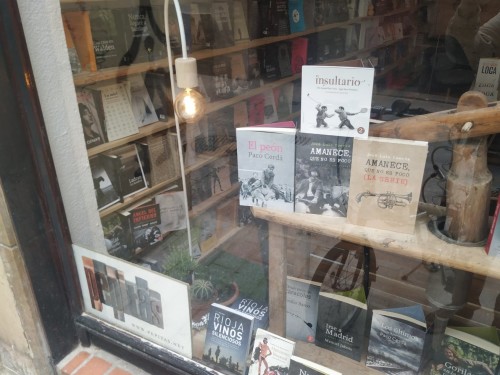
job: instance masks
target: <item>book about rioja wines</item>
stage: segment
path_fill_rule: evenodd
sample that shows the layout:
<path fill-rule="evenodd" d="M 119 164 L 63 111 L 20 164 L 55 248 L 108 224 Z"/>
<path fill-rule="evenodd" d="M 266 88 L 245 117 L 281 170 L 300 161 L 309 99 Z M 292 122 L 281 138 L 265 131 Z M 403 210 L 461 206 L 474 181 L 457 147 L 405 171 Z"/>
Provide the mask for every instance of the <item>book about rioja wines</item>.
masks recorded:
<path fill-rule="evenodd" d="M 430 372 L 431 375 L 443 375 L 496 374 L 498 373 L 500 350 L 500 342 L 496 327 L 447 327 L 444 334 L 440 347 L 434 355 L 431 361 Z"/>
<path fill-rule="evenodd" d="M 292 356 L 290 363 L 290 370 L 288 375 L 341 375 L 341 373 L 329 368 L 316 363 L 297 356 Z"/>
<path fill-rule="evenodd" d="M 404 307 L 380 310 L 373 310 L 368 349 L 366 361 L 366 366 L 385 373 L 403 374 L 418 374 L 421 369 L 425 352 L 426 342 L 428 338 L 427 331 L 427 326 L 422 306 L 418 305 Z"/>
<path fill-rule="evenodd" d="M 428 147 L 427 142 L 371 137 L 367 139 L 354 139 L 354 146 L 350 182 L 348 221 L 352 224 L 410 234 L 414 232 L 417 211 Z"/>
<path fill-rule="evenodd" d="M 362 285 L 350 291 L 344 292 L 320 292 L 318 304 L 318 319 L 316 333 L 316 345 L 348 357 L 359 362 L 361 358 L 365 343 L 365 337 L 367 318 L 367 308 L 365 292 Z"/>
<path fill-rule="evenodd" d="M 264 125 L 260 125 L 241 128 L 236 129 L 238 156 L 238 177 L 241 185 L 240 192 L 240 205 L 263 207 L 289 212 L 293 212 L 294 206 L 293 199 L 295 159 L 295 140 L 296 130 L 293 122 L 289 121 Z"/>
<path fill-rule="evenodd" d="M 213 303 L 210 310 L 204 347 L 203 360 L 213 368 L 219 371 L 230 374 L 245 374 L 246 366 L 246 361 L 249 350 L 253 327 L 254 317 L 249 315 L 219 304 Z"/>
<path fill-rule="evenodd" d="M 230 307 L 234 309 L 254 317 L 254 324 L 253 328 L 255 332 L 258 328 L 267 329 L 269 324 L 269 307 L 267 303 L 242 296 L 240 296 Z"/>
<path fill-rule="evenodd" d="M 302 67 L 301 120 L 301 132 L 308 133 L 366 138 L 368 134 L 374 77 L 374 68 L 335 66 L 311 66 L 307 65 Z"/>
<path fill-rule="evenodd" d="M 338 217 L 345 217 L 348 210 L 353 139 L 352 137 L 329 136 L 316 134 L 298 133 L 296 145 L 295 188 L 295 212 Z"/>
<path fill-rule="evenodd" d="M 262 329 L 257 329 L 255 336 L 254 344 L 251 353 L 251 364 L 249 367 L 248 375 L 275 374 L 289 374 L 290 361 L 294 351 L 295 346 L 295 342 Z"/>
<path fill-rule="evenodd" d="M 315 340 L 317 320 L 318 310 L 318 302 L 321 283 L 309 280 L 287 276 L 286 311 L 286 323 L 285 327 L 286 336 L 292 339 L 313 343 Z"/>

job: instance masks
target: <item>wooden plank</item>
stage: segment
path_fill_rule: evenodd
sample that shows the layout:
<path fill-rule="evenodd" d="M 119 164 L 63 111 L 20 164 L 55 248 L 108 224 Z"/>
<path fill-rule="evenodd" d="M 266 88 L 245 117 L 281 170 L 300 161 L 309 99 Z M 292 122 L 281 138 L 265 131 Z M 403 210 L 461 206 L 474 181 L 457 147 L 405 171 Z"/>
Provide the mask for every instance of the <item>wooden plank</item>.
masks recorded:
<path fill-rule="evenodd" d="M 282 226 L 273 223 L 269 223 L 269 310 L 269 330 L 281 336 L 285 336 L 286 300 L 286 277 L 287 273 L 285 233 L 286 229 Z"/>

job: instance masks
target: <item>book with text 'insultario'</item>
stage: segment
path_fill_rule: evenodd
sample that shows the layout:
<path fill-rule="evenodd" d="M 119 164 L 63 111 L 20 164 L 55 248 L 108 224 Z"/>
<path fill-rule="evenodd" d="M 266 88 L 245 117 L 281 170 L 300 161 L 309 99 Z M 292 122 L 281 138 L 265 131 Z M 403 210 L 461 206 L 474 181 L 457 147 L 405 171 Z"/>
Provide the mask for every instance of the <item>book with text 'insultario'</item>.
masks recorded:
<path fill-rule="evenodd" d="M 249 367 L 248 375 L 272 374 L 272 373 L 285 374 L 289 374 L 290 361 L 294 351 L 295 346 L 295 342 L 282 337 L 262 329 L 257 329 L 255 336 L 254 344 L 251 353 L 251 364 Z"/>
<path fill-rule="evenodd" d="M 254 317 L 252 316 L 219 304 L 213 303 L 210 310 L 204 347 L 203 360 L 213 368 L 219 371 L 230 374 L 245 374 L 247 364 L 247 360 L 253 329 Z"/>
<path fill-rule="evenodd" d="M 357 225 L 410 234 L 414 232 L 417 211 L 428 148 L 427 142 L 371 137 L 367 139 L 354 139 L 354 146 L 350 181 L 349 208 L 347 218 L 349 223 Z"/>
<path fill-rule="evenodd" d="M 346 217 L 348 210 L 348 198 L 349 200 L 353 138 L 349 137 L 331 136 L 298 132 L 296 147 L 295 186 L 295 212 L 337 217 Z"/>
<path fill-rule="evenodd" d="M 366 361 L 366 366 L 382 372 L 390 373 L 419 374 L 424 361 L 423 360 L 428 338 L 429 338 L 427 326 L 423 310 L 421 305 L 414 305 L 405 307 L 380 310 L 373 310 L 369 340 L 368 351 Z"/>
<path fill-rule="evenodd" d="M 341 373 L 329 368 L 316 363 L 297 356 L 292 356 L 290 363 L 290 370 L 288 375 L 341 375 Z"/>
<path fill-rule="evenodd" d="M 240 205 L 265 207 L 293 213 L 294 206 L 293 199 L 295 159 L 295 140 L 296 130 L 292 121 L 240 128 L 236 128 L 236 133 L 238 153 L 238 178 L 241 186 L 240 191 Z"/>
<path fill-rule="evenodd" d="M 435 375 L 445 374 L 449 375 L 498 374 L 500 351 L 500 342 L 496 327 L 447 327 L 444 334 L 439 350 L 435 353 L 431 361 L 430 374 Z"/>
<path fill-rule="evenodd" d="M 302 66 L 301 123 L 301 132 L 308 133 L 366 138 L 368 134 L 374 77 L 374 68 L 335 66 Z"/>
<path fill-rule="evenodd" d="M 365 292 L 362 285 L 350 291 L 333 293 L 329 292 L 320 292 L 318 304 L 318 320 L 316 334 L 316 345 L 348 357 L 359 362 L 365 345 L 365 335 L 367 323 L 367 308 Z"/>
<path fill-rule="evenodd" d="M 285 327 L 286 336 L 292 339 L 312 343 L 315 341 L 318 312 L 318 302 L 321 283 L 303 279 L 287 276 L 286 312 L 286 323 Z"/>

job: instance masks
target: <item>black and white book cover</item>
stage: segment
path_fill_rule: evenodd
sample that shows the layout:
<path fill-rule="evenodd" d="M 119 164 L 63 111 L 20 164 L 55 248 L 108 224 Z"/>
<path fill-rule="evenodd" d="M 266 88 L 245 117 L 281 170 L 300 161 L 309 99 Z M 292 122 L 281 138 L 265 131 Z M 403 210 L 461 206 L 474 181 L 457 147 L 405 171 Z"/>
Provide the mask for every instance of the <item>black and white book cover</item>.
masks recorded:
<path fill-rule="evenodd" d="M 120 201 L 119 191 L 115 187 L 119 184 L 116 177 L 114 179 L 117 183 L 115 186 L 112 178 L 116 176 L 116 171 L 111 170 L 112 176 L 109 175 L 102 162 L 102 158 L 98 155 L 90 158 L 89 160 L 94 186 L 94 190 L 97 202 L 98 208 L 100 210 L 110 206 L 115 203 Z"/>
<path fill-rule="evenodd" d="M 321 285 L 321 283 L 290 276 L 287 276 L 286 311 L 286 336 L 292 339 L 312 343 L 315 341 L 318 312 L 318 302 Z"/>
<path fill-rule="evenodd" d="M 334 66 L 302 66 L 301 123 L 301 132 L 310 133 L 351 137 L 358 137 L 367 138 L 368 134 L 374 77 L 374 68 L 369 68 Z"/>
<path fill-rule="evenodd" d="M 293 122 L 274 123 L 267 126 L 254 126 L 236 129 L 238 168 L 238 177 L 240 184 L 240 205 L 264 207 L 293 213 L 294 162 L 295 158 L 295 136 L 296 132 Z"/>
<path fill-rule="evenodd" d="M 104 120 L 102 112 L 101 113 L 96 105 L 95 100 L 100 100 L 94 96 L 93 90 L 87 90 L 83 88 L 79 88 L 76 92 L 79 110 L 87 150 L 89 149 L 102 144 L 106 142 L 106 135 L 104 125 Z"/>
<path fill-rule="evenodd" d="M 204 347 L 203 360 L 213 368 L 228 374 L 245 374 L 249 349 L 253 331 L 254 317 L 252 316 L 219 304 L 213 303 L 210 310 Z"/>
<path fill-rule="evenodd" d="M 251 353 L 251 364 L 249 368 L 248 375 L 256 375 L 277 373 L 279 374 L 288 375 L 289 371 L 290 361 L 294 351 L 295 346 L 295 342 L 262 329 L 257 329 L 255 336 L 254 344 Z"/>
<path fill-rule="evenodd" d="M 158 121 L 158 117 L 155 108 L 147 90 L 143 79 L 141 75 L 135 75 L 127 77 L 130 83 L 131 101 L 132 110 L 136 119 L 138 128 Z"/>
<path fill-rule="evenodd" d="M 389 373 L 419 374 L 422 364 L 422 360 L 427 337 L 427 326 L 422 306 L 418 305 L 389 309 L 379 310 L 373 310 L 368 349 L 366 361 L 366 366 L 382 372 Z"/>
<path fill-rule="evenodd" d="M 164 70 L 147 71 L 144 76 L 144 83 L 154 107 L 157 116 L 160 121 L 166 121 L 174 114 L 171 96 L 172 97 L 170 85 L 170 76 L 168 72 Z"/>
<path fill-rule="evenodd" d="M 347 292 L 320 292 L 318 306 L 318 320 L 316 334 L 316 345 L 340 354 L 357 361 L 361 359 L 365 344 L 365 338 L 367 319 L 367 308 L 366 299 L 363 287 L 361 286 Z"/>
<path fill-rule="evenodd" d="M 234 40 L 236 42 L 243 42 L 249 40 L 249 31 L 247 25 L 246 9 L 244 9 L 244 5 L 247 1 L 237 0 L 233 2 L 233 18 Z"/>
<path fill-rule="evenodd" d="M 230 2 L 226 1 L 216 1 L 211 4 L 212 26 L 213 27 L 214 35 L 215 48 L 219 48 L 228 47 L 234 45 L 234 35 L 231 16 L 232 10 L 230 6 Z"/>
<path fill-rule="evenodd" d="M 296 149 L 295 184 L 295 212 L 337 217 L 346 217 L 348 208 L 353 145 L 353 138 L 347 137 L 318 135 L 299 132 L 297 136 Z"/>

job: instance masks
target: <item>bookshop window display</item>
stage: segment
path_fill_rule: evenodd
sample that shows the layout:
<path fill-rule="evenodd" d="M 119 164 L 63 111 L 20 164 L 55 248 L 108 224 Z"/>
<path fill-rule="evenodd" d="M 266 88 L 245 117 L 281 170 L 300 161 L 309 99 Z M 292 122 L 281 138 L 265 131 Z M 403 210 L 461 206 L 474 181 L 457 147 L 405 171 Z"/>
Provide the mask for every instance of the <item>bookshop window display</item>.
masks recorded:
<path fill-rule="evenodd" d="M 103 244 L 94 250 L 75 242 L 75 257 L 86 313 L 217 371 L 228 374 L 376 373 L 493 374 L 499 364 L 500 268 L 496 205 L 499 182 L 497 126 L 500 111 L 489 103 L 497 101 L 500 70 L 497 50 L 500 6 L 491 1 L 445 1 L 441 2 L 364 0 L 181 1 L 180 7 L 159 1 L 61 1 L 61 13 L 81 124 L 79 135 L 86 150 Z M 174 69 L 170 53 L 177 57 L 187 53 L 197 59 L 197 88 L 206 101 L 204 114 L 196 121 L 184 121 L 174 110 L 176 98 L 185 81 L 183 68 Z"/>

